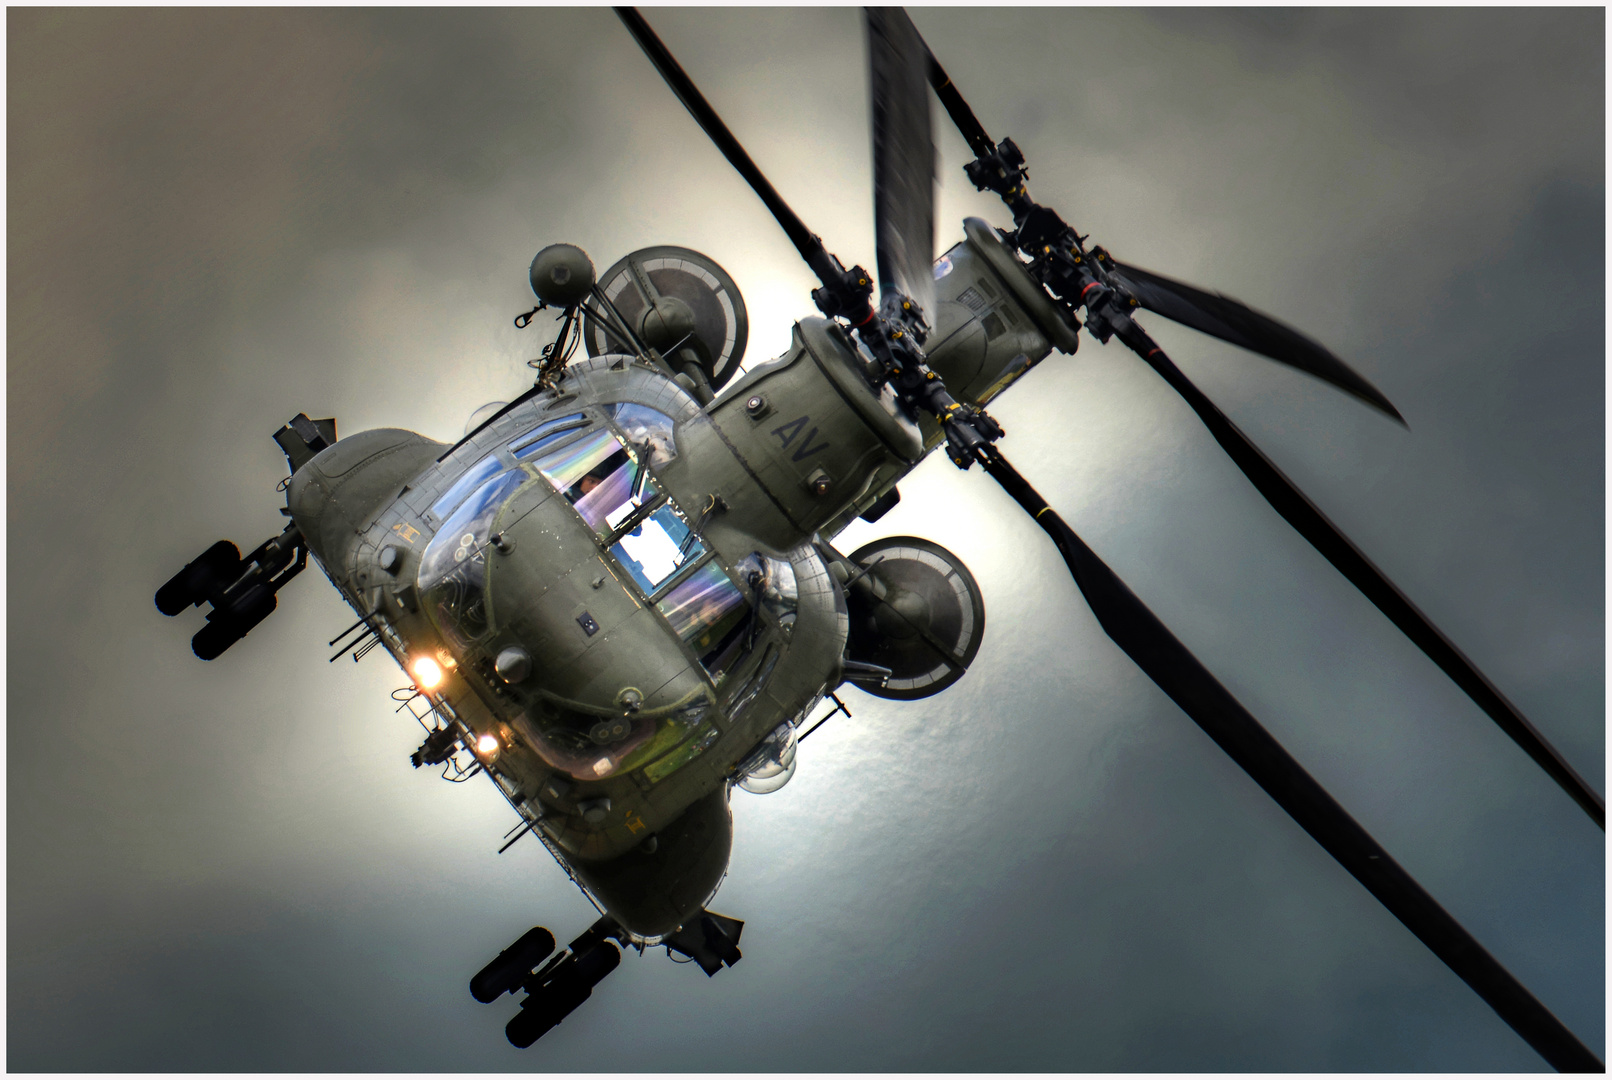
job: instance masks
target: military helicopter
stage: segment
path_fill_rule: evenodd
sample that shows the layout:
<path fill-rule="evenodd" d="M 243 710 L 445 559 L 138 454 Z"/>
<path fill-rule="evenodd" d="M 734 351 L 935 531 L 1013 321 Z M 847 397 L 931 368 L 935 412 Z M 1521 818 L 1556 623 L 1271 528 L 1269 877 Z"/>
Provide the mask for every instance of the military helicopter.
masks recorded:
<path fill-rule="evenodd" d="M 679 97 L 767 204 L 822 282 L 813 297 L 826 319 L 802 321 L 788 353 L 733 382 L 748 328 L 738 288 L 710 259 L 679 248 L 644 248 L 597 276 L 581 251 L 562 244 L 541 251 L 530 269 L 538 308 L 563 314 L 534 386 L 448 447 L 393 429 L 336 439 L 335 422 L 298 416 L 275 434 L 289 461 L 285 531 L 242 558 L 232 543 L 216 543 L 157 592 L 160 610 L 213 607 L 193 649 L 213 660 L 274 611 L 276 592 L 314 557 L 359 614 L 350 648 L 386 647 L 415 681 L 407 700 L 430 729 L 415 759 L 460 780 L 484 772 L 604 914 L 559 954 L 551 934 L 536 927 L 476 974 L 471 991 L 481 1000 L 527 991 L 509 1039 L 528 1046 L 577 1006 L 620 960 L 616 945 L 666 944 L 712 973 L 737 961 L 741 922 L 708 911 L 732 842 L 726 790 L 781 787 L 819 703 L 844 681 L 898 700 L 936 694 L 960 678 L 979 648 L 984 604 L 967 568 L 937 545 L 902 537 L 841 556 L 829 543 L 853 519 L 874 520 L 898 500 L 896 483 L 938 445 L 962 469 L 979 462 L 1051 535 L 1100 621 L 1121 647 L 1329 850 L 1559 1068 L 1600 1064 L 1385 855 L 1177 642 L 1019 476 L 995 445 L 1003 434 L 983 407 L 1052 352 L 1074 352 L 1079 328 L 1134 349 L 1181 393 L 1259 490 L 1605 826 L 1601 800 L 1418 611 L 1173 366 L 1133 318 L 1141 307 L 1324 378 L 1397 419 L 1386 398 L 1317 344 L 1242 305 L 1115 261 L 1029 197 L 1023 157 L 1011 142 L 993 143 L 900 13 L 869 13 L 880 300 L 872 304 L 873 274 L 840 265 L 783 203 L 636 12 L 621 15 Z M 963 240 L 934 264 L 927 86 L 933 88 L 977 155 L 969 179 L 1004 198 L 1016 224 L 1007 234 L 970 219 Z"/>

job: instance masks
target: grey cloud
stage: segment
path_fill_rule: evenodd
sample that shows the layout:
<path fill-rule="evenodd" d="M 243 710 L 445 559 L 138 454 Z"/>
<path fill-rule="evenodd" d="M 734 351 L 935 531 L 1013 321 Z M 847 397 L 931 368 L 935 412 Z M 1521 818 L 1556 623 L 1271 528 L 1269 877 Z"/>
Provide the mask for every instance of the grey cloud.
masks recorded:
<path fill-rule="evenodd" d="M 474 406 L 518 391 L 536 345 L 508 322 L 529 304 L 525 264 L 545 242 L 580 242 L 602 267 L 637 245 L 678 242 L 710 253 L 736 277 L 752 309 L 752 360 L 781 350 L 811 283 L 789 246 L 604 10 L 8 11 L 8 1067 L 21 1070 L 1528 1070 L 1540 1066 L 1525 1045 L 1286 818 L 1105 639 L 1038 531 L 980 476 L 926 461 L 889 517 L 846 533 L 842 548 L 888 532 L 930 536 L 964 558 L 985 588 L 989 628 L 976 670 L 943 696 L 907 706 L 846 692 L 852 711 L 811 737 L 792 785 L 766 799 L 737 794 L 735 863 L 715 906 L 747 921 L 743 964 L 710 980 L 655 955 L 630 959 L 577 1015 L 526 1055 L 503 1042 L 504 1009 L 478 1006 L 463 990 L 472 971 L 533 921 L 575 933 L 590 910 L 539 848 L 493 855 L 511 815 L 489 788 L 450 787 L 405 765 L 418 735 L 386 699 L 399 672 L 324 661 L 323 643 L 352 618 L 315 573 L 291 585 L 277 615 L 219 662 L 201 665 L 149 598 L 164 576 L 218 535 L 249 544 L 272 530 L 283 460 L 267 435 L 295 411 L 452 438 Z M 1592 10 L 1270 11 L 929 8 L 914 19 L 991 132 L 1021 139 L 1036 194 L 1125 258 L 1238 296 L 1322 338 L 1386 391 L 1411 422 L 1403 432 L 1316 383 L 1179 329 L 1154 326 L 1177 360 L 1410 594 L 1598 786 L 1604 782 L 1604 13 Z M 1368 828 L 1598 1053 L 1604 1046 L 1604 838 L 1468 701 L 1266 507 L 1179 402 L 1135 360 L 1089 341 L 999 401 L 1008 453 L 1116 570 Z M 859 27 L 846 10 L 652 10 L 648 16 L 793 206 L 845 261 L 872 262 Z M 941 244 L 965 213 L 1007 219 L 961 178 L 962 142 L 942 130 Z"/>

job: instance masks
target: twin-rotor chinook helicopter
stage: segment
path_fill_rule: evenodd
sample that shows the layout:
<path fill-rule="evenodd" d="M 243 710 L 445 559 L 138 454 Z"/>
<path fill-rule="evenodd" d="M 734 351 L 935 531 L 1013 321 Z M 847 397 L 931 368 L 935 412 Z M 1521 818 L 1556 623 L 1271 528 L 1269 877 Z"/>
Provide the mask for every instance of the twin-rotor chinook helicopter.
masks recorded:
<path fill-rule="evenodd" d="M 731 852 L 730 785 L 771 792 L 792 776 L 799 731 L 845 681 L 884 698 L 921 699 L 963 676 L 983 640 L 984 608 L 978 585 L 954 555 L 924 539 L 888 537 L 845 556 L 830 541 L 854 519 L 874 521 L 898 501 L 897 483 L 938 445 L 964 471 L 977 462 L 1050 534 L 1106 633 L 1292 816 L 1557 1069 L 1602 1071 L 1601 1063 L 1398 866 L 1167 630 L 1015 471 L 995 445 L 1003 433 L 984 407 L 1054 350 L 1073 354 L 1082 325 L 1097 341 L 1121 340 L 1178 390 L 1259 491 L 1497 721 L 1604 828 L 1604 803 L 1486 679 L 1169 360 L 1135 320 L 1138 308 L 1173 319 L 1324 379 L 1399 420 L 1388 399 L 1319 344 L 1242 304 L 1121 263 L 1029 196 L 1024 158 L 1012 141 L 992 142 L 900 8 L 867 10 L 879 303 L 871 274 L 841 265 L 783 202 L 636 10 L 619 9 L 621 19 L 690 113 L 765 202 L 823 285 L 811 294 L 823 317 L 798 322 L 788 351 L 736 378 L 749 330 L 740 290 L 711 259 L 679 247 L 650 247 L 625 256 L 598 278 L 586 254 L 565 243 L 543 249 L 529 269 L 537 304 L 516 326 L 550 309 L 560 325 L 532 387 L 447 446 L 406 431 L 382 428 L 337 439 L 334 421 L 297 416 L 273 436 L 289 458 L 285 531 L 246 555 L 220 540 L 155 594 L 164 614 L 210 605 L 192 649 L 214 660 L 275 610 L 277 591 L 314 558 L 360 617 L 343 652 L 384 646 L 413 679 L 400 695 L 428 732 L 412 760 L 460 781 L 485 773 L 522 817 L 515 838 L 534 833 L 602 914 L 564 950 L 537 926 L 488 963 L 469 983 L 478 1001 L 525 991 L 507 1037 L 524 1048 L 566 1017 L 620 961 L 619 946 L 665 945 L 713 973 L 739 960 L 740 921 L 708 911 Z M 934 261 L 931 87 L 977 157 L 964 168 L 974 186 L 1000 195 L 1014 216 L 1010 232 L 967 219 L 962 241 Z"/>

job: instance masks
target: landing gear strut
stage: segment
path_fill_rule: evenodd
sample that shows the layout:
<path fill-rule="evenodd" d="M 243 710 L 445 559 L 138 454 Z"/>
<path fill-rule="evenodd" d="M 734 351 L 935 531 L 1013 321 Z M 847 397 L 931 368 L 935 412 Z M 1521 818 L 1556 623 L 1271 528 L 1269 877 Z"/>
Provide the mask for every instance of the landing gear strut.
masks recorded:
<path fill-rule="evenodd" d="M 546 928 L 534 927 L 482 969 L 470 982 L 472 997 L 489 1004 L 505 993 L 526 992 L 518 1014 L 506 1024 L 506 1036 L 515 1047 L 528 1048 L 590 997 L 594 988 L 620 964 L 621 949 L 631 943 L 626 931 L 606 914 L 562 951 L 551 956 L 556 941 Z M 662 942 L 671 950 L 693 958 L 709 976 L 726 965 L 731 967 L 742 957 L 736 946 L 743 922 L 702 910 L 697 917 Z"/>
<path fill-rule="evenodd" d="M 554 951 L 555 939 L 546 928 L 534 927 L 498 956 L 469 981 L 471 993 L 479 1002 L 490 1003 L 503 994 L 524 990 L 528 995 L 521 1003 L 521 1010 L 506 1026 L 506 1034 L 512 1044 L 525 1049 L 561 1021 L 592 995 L 592 989 L 620 964 L 620 949 L 608 939 L 626 943 L 626 934 L 614 920 L 604 915 L 564 950 L 541 964 Z"/>
<path fill-rule="evenodd" d="M 307 565 L 308 548 L 296 523 L 291 524 L 278 536 L 264 542 L 243 560 L 233 542 L 220 540 L 187 565 L 155 593 L 155 604 L 165 615 L 175 616 L 190 606 L 212 605 L 206 626 L 192 637 L 193 652 L 203 660 L 215 659 L 270 615 L 277 607 L 276 592 Z"/>

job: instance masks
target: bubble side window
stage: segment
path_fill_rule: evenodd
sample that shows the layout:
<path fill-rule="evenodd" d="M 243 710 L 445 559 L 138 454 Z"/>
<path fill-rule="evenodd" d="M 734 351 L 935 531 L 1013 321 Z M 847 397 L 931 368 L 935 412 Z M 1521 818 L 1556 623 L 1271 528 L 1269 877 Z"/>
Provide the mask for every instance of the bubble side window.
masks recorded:
<path fill-rule="evenodd" d="M 521 469 L 504 472 L 486 481 L 450 515 L 423 552 L 416 580 L 438 627 L 456 648 L 464 649 L 490 629 L 485 596 L 486 549 L 490 527 L 500 507 L 524 483 L 532 479 Z"/>
<path fill-rule="evenodd" d="M 429 507 L 429 513 L 438 520 L 443 519 L 462 503 L 468 495 L 482 484 L 507 468 L 496 453 L 484 458 L 469 469 L 456 481 Z"/>
<path fill-rule="evenodd" d="M 706 562 L 676 584 L 658 601 L 657 608 L 683 640 L 698 656 L 701 664 L 714 679 L 720 677 L 742 653 L 752 625 L 752 611 L 739 588 L 728 576 L 719 563 L 713 559 Z"/>
<path fill-rule="evenodd" d="M 517 460 L 526 460 L 544 451 L 577 429 L 586 426 L 587 422 L 583 414 L 573 413 L 544 423 L 518 437 L 509 444 L 508 448 Z"/>

